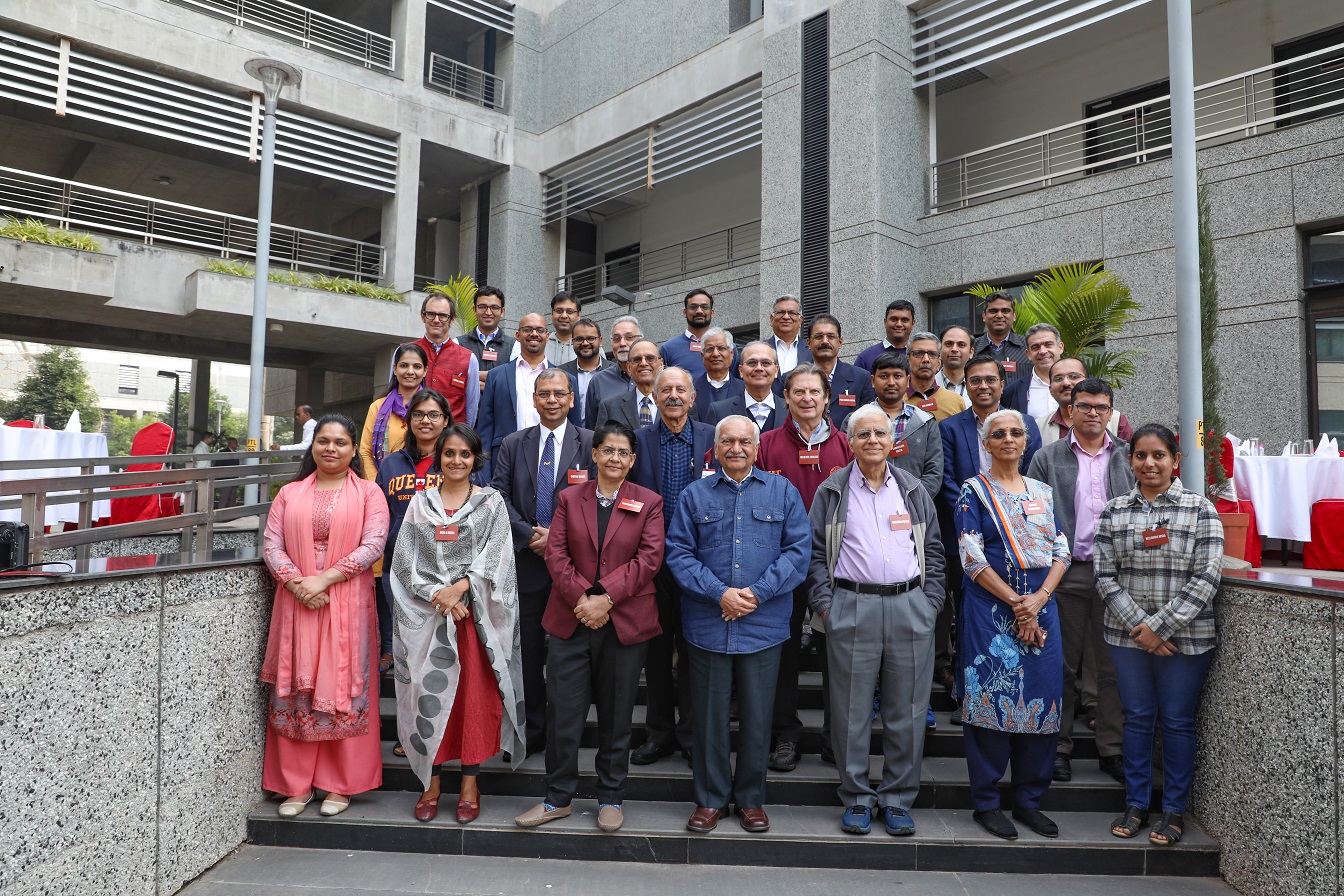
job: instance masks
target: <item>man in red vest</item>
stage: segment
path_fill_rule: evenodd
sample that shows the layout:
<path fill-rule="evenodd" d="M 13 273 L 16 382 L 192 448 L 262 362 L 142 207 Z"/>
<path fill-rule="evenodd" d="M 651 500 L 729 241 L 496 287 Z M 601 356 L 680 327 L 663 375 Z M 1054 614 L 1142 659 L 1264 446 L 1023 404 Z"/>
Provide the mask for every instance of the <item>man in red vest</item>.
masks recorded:
<path fill-rule="evenodd" d="M 426 352 L 428 363 L 424 385 L 443 394 L 448 401 L 453 421 L 475 425 L 480 396 L 479 364 L 474 354 L 468 349 L 452 341 L 449 336 L 455 317 L 455 308 L 452 301 L 442 296 L 430 295 L 423 301 L 420 315 L 425 327 L 425 336 L 415 341 Z"/>

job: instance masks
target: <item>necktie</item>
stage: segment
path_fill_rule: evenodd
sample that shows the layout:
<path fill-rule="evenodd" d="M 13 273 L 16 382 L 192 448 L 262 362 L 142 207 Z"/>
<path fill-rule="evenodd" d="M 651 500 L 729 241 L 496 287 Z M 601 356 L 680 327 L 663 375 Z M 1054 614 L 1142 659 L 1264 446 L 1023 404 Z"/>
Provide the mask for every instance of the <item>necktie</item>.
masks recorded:
<path fill-rule="evenodd" d="M 641 427 L 647 427 L 652 425 L 653 419 L 652 410 L 649 397 L 645 396 L 640 400 L 639 419 Z"/>
<path fill-rule="evenodd" d="M 549 432 L 541 458 L 537 483 L 536 506 L 537 525 L 548 528 L 552 523 L 555 474 L 555 441 L 554 432 Z"/>

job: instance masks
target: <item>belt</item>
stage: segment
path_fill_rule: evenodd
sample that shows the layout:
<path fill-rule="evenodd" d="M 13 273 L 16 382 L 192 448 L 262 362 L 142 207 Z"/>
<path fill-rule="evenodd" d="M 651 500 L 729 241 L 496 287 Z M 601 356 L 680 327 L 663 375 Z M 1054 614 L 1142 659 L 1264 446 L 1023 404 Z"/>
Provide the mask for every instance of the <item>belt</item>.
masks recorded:
<path fill-rule="evenodd" d="M 905 582 L 890 584 L 874 584 L 860 583 L 838 577 L 833 580 L 836 587 L 862 594 L 873 594 L 883 596 L 892 596 L 907 592 L 920 586 L 920 579 L 916 577 Z"/>

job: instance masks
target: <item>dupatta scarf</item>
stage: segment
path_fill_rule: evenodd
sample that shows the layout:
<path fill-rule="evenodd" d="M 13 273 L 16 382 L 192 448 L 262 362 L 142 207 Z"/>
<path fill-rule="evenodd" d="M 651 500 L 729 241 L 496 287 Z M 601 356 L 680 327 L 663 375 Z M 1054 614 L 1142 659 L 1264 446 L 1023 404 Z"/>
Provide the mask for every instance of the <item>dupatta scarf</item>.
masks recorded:
<path fill-rule="evenodd" d="M 966 484 L 976 495 L 988 511 L 1005 546 L 1005 553 L 1010 564 L 1017 569 L 1047 568 L 1052 564 L 1050 553 L 1055 541 L 1055 532 L 1051 532 L 1048 544 L 1041 545 L 1042 533 L 1028 521 L 1024 514 L 1013 511 L 999 499 L 985 474 L 980 474 L 967 480 Z M 1043 484 L 1034 479 L 1023 477 L 1026 500 L 1037 500 L 1052 510 L 1052 497 Z M 1052 511 L 1049 516 L 1051 530 L 1056 525 Z M 1043 547 L 1045 556 L 1044 564 L 1040 563 Z"/>

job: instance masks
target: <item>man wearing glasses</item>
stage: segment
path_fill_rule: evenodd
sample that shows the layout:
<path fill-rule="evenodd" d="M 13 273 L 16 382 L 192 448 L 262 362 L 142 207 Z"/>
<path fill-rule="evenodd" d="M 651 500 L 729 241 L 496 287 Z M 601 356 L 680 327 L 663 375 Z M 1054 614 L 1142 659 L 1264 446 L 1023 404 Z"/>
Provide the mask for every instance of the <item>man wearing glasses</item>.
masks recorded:
<path fill-rule="evenodd" d="M 505 298 L 503 292 L 495 287 L 486 285 L 477 290 L 474 300 L 474 309 L 477 319 L 477 326 L 471 331 L 457 337 L 456 342 L 471 351 L 478 361 L 480 389 L 484 389 L 486 374 L 495 367 L 507 363 L 517 352 L 517 341 L 499 328 L 505 311 Z"/>
<path fill-rule="evenodd" d="M 884 318 L 885 340 L 863 350 L 854 361 L 855 365 L 868 372 L 872 371 L 872 363 L 878 355 L 886 351 L 893 351 L 903 355 L 906 351 L 915 320 L 915 309 L 913 303 L 903 299 L 894 299 L 887 305 Z"/>
<path fill-rule="evenodd" d="M 1003 398 L 1004 406 L 1018 411 L 1028 418 L 1037 419 L 1053 410 L 1057 402 L 1052 398 L 1050 384 L 1050 369 L 1063 353 L 1063 344 L 1058 330 L 1052 324 L 1040 323 L 1029 328 L 1025 336 L 1026 350 L 1032 365 L 1031 374 L 1016 381 L 1006 388 Z"/>
<path fill-rule="evenodd" d="M 575 359 L 559 365 L 560 369 L 575 377 L 577 382 L 576 403 L 576 412 L 581 420 L 587 420 L 587 411 L 586 400 L 589 386 L 595 375 L 611 365 L 603 356 L 602 347 L 602 335 L 600 327 L 596 322 L 588 318 L 581 318 L 574 325 L 571 340 L 575 354 Z"/>
<path fill-rule="evenodd" d="M 482 377 L 478 360 L 470 350 L 453 341 L 449 336 L 456 312 L 452 300 L 438 295 L 430 295 L 423 301 L 420 315 L 425 327 L 425 335 L 415 342 L 425 351 L 428 361 L 424 385 L 440 392 L 448 400 L 453 422 L 464 422 L 476 427 L 478 406 L 481 400 Z"/>
<path fill-rule="evenodd" d="M 759 432 L 766 432 L 783 425 L 788 419 L 788 411 L 782 396 L 775 393 L 774 387 L 778 369 L 774 348 L 768 342 L 754 341 L 743 347 L 740 368 L 744 386 L 743 392 L 712 404 L 704 422 L 713 425 L 730 416 L 744 416 L 753 421 Z"/>
<path fill-rule="evenodd" d="M 1055 362 L 1049 373 L 1051 395 L 1057 406 L 1036 420 L 1042 439 L 1042 448 L 1067 437 L 1073 424 L 1072 390 L 1080 382 L 1089 376 L 1089 372 L 1083 360 L 1070 357 L 1064 357 Z M 1105 426 L 1111 436 L 1127 443 L 1132 435 L 1134 429 L 1123 413 L 1112 413 Z"/>
<path fill-rule="evenodd" d="M 985 332 L 974 341 L 973 348 L 976 354 L 989 354 L 1003 366 L 1006 379 L 1005 387 L 1026 376 L 1028 372 L 1029 360 L 1023 338 L 1012 331 L 1016 316 L 1014 299 L 1005 292 L 996 292 L 986 297 L 982 318 L 985 328 Z"/>
<path fill-rule="evenodd" d="M 1124 443 L 1112 437 L 1106 428 L 1114 414 L 1112 388 L 1102 380 L 1087 377 L 1068 390 L 1073 424 L 1068 434 L 1035 454 L 1027 475 L 1050 485 L 1055 494 L 1055 518 L 1072 551 L 1072 561 L 1054 596 L 1058 611 L 1064 674 L 1059 738 L 1053 773 L 1054 781 L 1071 781 L 1072 730 L 1076 707 L 1076 688 L 1086 646 L 1090 645 L 1096 668 L 1097 697 L 1096 740 L 1100 770 L 1123 783 L 1123 716 L 1114 667 L 1103 635 L 1104 603 L 1096 587 L 1093 562 L 1094 542 L 1100 513 L 1110 499 L 1130 492 L 1135 482 Z"/>
<path fill-rule="evenodd" d="M 573 332 L 581 313 L 581 307 L 578 299 L 569 292 L 561 291 L 552 298 L 550 303 L 553 332 L 549 336 L 545 350 L 547 361 L 554 366 L 560 366 L 575 359 L 577 354 L 577 349 L 573 343 Z"/>
<path fill-rule="evenodd" d="M 665 366 L 681 368 L 690 373 L 693 378 L 703 375 L 705 371 L 703 339 L 711 326 L 714 312 L 714 299 L 706 290 L 696 289 L 686 294 L 683 300 L 683 313 L 687 326 L 683 333 L 668 340 L 661 346 L 660 351 Z"/>
<path fill-rule="evenodd" d="M 645 427 L 652 425 L 658 414 L 654 392 L 655 383 L 664 366 L 657 345 L 651 340 L 641 339 L 630 345 L 627 368 L 635 389 L 605 399 L 599 406 L 595 416 L 595 422 L 597 426 L 610 421 L 620 422 L 636 432 Z"/>
<path fill-rule="evenodd" d="M 939 340 L 933 333 L 920 332 L 912 335 L 908 343 L 906 355 L 909 369 L 909 381 L 906 397 L 920 409 L 930 414 L 940 423 L 970 406 L 968 400 L 955 392 L 940 385 L 937 381 L 942 364 Z"/>
<path fill-rule="evenodd" d="M 770 317 L 772 332 L 771 336 L 767 341 L 774 351 L 777 368 L 776 376 L 781 378 L 800 363 L 812 361 L 812 355 L 805 341 L 801 339 L 802 320 L 801 305 L 798 297 L 786 293 L 775 301 Z"/>
<path fill-rule="evenodd" d="M 734 374 L 733 363 L 735 352 L 731 336 L 723 328 L 711 327 L 703 334 L 701 342 L 704 372 L 694 378 L 695 406 L 692 414 L 697 421 L 706 422 L 711 405 L 716 402 L 743 395 L 744 385 L 740 377 Z"/>
<path fill-rule="evenodd" d="M 611 337 L 613 364 L 592 377 L 585 394 L 583 419 L 585 428 L 595 429 L 597 411 L 605 399 L 627 393 L 635 388 L 627 368 L 631 346 L 642 337 L 642 328 L 634 316 L 627 315 L 618 318 L 612 323 Z"/>

